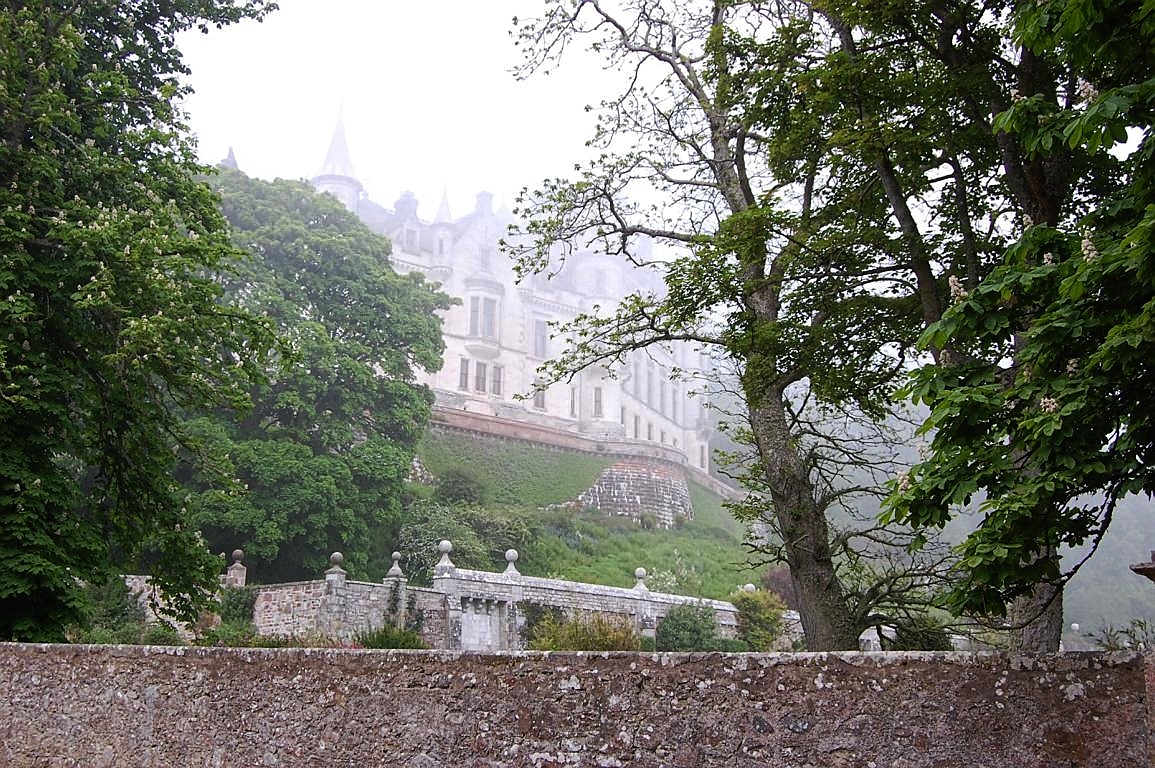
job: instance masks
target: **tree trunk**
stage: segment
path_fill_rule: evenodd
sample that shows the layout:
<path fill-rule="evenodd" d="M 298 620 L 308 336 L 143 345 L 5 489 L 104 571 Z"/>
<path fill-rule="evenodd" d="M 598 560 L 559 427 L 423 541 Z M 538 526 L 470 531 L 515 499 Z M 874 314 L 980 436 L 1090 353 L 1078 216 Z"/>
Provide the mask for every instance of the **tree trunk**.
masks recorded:
<path fill-rule="evenodd" d="M 1063 628 L 1063 588 L 1046 582 L 1035 585 L 1032 592 L 1017 599 L 1012 604 L 1009 612 L 1012 623 L 1017 627 L 1022 626 L 1014 630 L 1013 643 L 1015 650 L 1030 653 L 1058 652 Z"/>
<path fill-rule="evenodd" d="M 754 394 L 746 391 L 750 421 L 773 504 L 774 512 L 798 600 L 800 618 L 808 651 L 858 650 L 858 630 L 853 621 L 851 609 L 835 569 L 829 542 L 829 530 L 825 512 L 815 501 L 816 494 L 804 459 L 794 447 L 780 395 Z"/>

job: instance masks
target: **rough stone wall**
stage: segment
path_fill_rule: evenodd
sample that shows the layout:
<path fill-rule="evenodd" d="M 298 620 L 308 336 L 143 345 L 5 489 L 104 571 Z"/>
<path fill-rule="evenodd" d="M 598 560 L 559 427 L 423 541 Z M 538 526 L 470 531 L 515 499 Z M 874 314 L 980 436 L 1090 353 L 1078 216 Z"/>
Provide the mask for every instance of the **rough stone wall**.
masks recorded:
<path fill-rule="evenodd" d="M 592 487 L 581 494 L 577 500 L 583 507 L 599 511 L 607 515 L 624 516 L 640 519 L 652 514 L 660 526 L 669 528 L 677 517 L 693 518 L 693 508 L 684 474 L 677 469 L 657 461 L 633 458 L 619 460 L 603 471 Z"/>
<path fill-rule="evenodd" d="M 473 655 L 432 652 L 0 645 L 0 764 L 17 768 L 40 766 L 93 766 L 97 768 L 290 766 L 307 767 L 584 766 L 775 768 L 931 768 L 997 766 L 1131 768 L 1151 765 L 1144 679 L 1148 661 L 1136 654 L 1077 654 L 1035 657 L 959 654 L 726 655 L 552 654 Z"/>

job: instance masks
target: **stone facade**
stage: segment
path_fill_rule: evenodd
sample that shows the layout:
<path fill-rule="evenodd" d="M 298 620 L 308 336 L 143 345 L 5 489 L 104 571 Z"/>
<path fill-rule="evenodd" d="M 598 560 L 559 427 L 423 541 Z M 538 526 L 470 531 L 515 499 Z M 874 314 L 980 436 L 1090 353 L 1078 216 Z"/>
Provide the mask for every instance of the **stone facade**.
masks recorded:
<path fill-rule="evenodd" d="M 392 266 L 399 271 L 417 272 L 461 302 L 442 314 L 445 348 L 443 370 L 418 376 L 434 390 L 437 411 L 476 414 L 502 422 L 530 424 L 542 430 L 619 443 L 627 455 L 645 455 L 656 450 L 680 465 L 708 472 L 710 423 L 701 398 L 694 394 L 695 379 L 710 368 L 709 359 L 688 345 L 668 345 L 630 353 L 609 368 L 590 367 L 567 381 L 536 392 L 539 367 L 559 354 L 564 346 L 554 329 L 578 316 L 612 309 L 622 297 L 635 292 L 660 294 L 665 288 L 657 273 L 630 268 L 625 261 L 575 244 L 565 255 L 553 254 L 553 277 L 533 277 L 517 282 L 511 261 L 498 247 L 513 220 L 508 212 L 494 209 L 491 194 L 480 192 L 473 212 L 453 218 L 444 199 L 432 222 L 417 217 L 418 201 L 405 192 L 389 210 L 368 198 L 353 171 L 343 129 L 339 123 L 320 174 L 313 180 L 315 187 L 336 197 L 371 229 L 390 238 L 393 245 Z"/>
<path fill-rule="evenodd" d="M 486 655 L 451 652 L 0 645 L 0 765 L 16 768 L 80 766 L 102 768 L 397 767 L 472 766 L 478 768 L 555 767 L 708 768 L 993 768 L 997 766 L 1128 768 L 1151 766 L 1148 676 L 1152 661 L 1133 653 L 1018 656 L 987 654 L 583 654 L 529 653 Z"/>
<path fill-rule="evenodd" d="M 635 588 L 618 588 L 521 575 L 516 569 L 516 551 L 508 552 L 508 567 L 502 574 L 457 568 L 450 560 L 446 541 L 442 543 L 443 558 L 436 568 L 431 589 L 411 588 L 396 566 L 382 583 L 350 581 L 340 566 L 338 554 L 324 580 L 257 586 L 253 622 L 259 634 L 281 636 L 320 636 L 349 641 L 359 632 L 382 627 L 387 622 L 404 626 L 412 595 L 414 607 L 422 612 L 422 637 L 429 647 L 448 650 L 498 651 L 524 648 L 527 605 L 557 609 L 569 615 L 600 614 L 624 618 L 632 622 L 639 635 L 652 637 L 657 624 L 673 606 L 690 602 L 708 605 L 714 612 L 721 637 L 734 637 L 738 615 L 732 603 L 648 591 L 644 583 L 645 570 L 639 569 Z M 788 619 L 789 628 L 797 623 Z"/>

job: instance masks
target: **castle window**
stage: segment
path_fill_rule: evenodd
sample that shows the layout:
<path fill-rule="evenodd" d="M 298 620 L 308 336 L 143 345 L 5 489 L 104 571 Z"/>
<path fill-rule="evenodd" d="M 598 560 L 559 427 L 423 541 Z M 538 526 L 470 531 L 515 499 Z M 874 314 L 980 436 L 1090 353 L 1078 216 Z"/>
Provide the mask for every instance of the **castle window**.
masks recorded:
<path fill-rule="evenodd" d="M 570 417 L 577 417 L 578 413 L 577 393 L 577 389 L 571 386 L 570 391 Z"/>
<path fill-rule="evenodd" d="M 660 443 L 664 445 L 666 442 L 666 433 L 663 429 L 660 433 Z"/>
<path fill-rule="evenodd" d="M 493 395 L 500 396 L 503 394 L 503 367 L 496 365 L 492 365 L 491 384 L 491 392 Z"/>
<path fill-rule="evenodd" d="M 652 363 L 647 369 L 645 402 L 652 408 L 654 400 L 654 394 L 655 372 Z"/>
<path fill-rule="evenodd" d="M 640 417 L 637 413 L 633 417 L 633 435 L 634 439 L 638 439 L 640 436 Z"/>
<path fill-rule="evenodd" d="M 652 423 L 647 423 L 647 440 L 653 441 L 654 437 L 654 429 Z"/>
<path fill-rule="evenodd" d="M 475 363 L 475 389 L 479 392 L 486 392 L 487 384 L 487 365 L 480 361 Z"/>
<path fill-rule="evenodd" d="M 533 327 L 533 355 L 538 358 L 543 359 L 548 358 L 548 321 L 541 319 L 535 319 Z"/>
<path fill-rule="evenodd" d="M 706 456 L 706 447 L 704 444 L 699 446 L 699 464 L 701 468 L 705 469 L 707 465 Z"/>
<path fill-rule="evenodd" d="M 542 411 L 546 410 L 545 390 L 536 390 L 533 394 L 532 404 L 534 408 Z"/>
<path fill-rule="evenodd" d="M 491 339 L 497 339 L 498 311 L 498 305 L 497 300 L 493 298 L 473 296 L 470 300 L 470 311 L 469 332 L 470 336 Z"/>
<path fill-rule="evenodd" d="M 624 426 L 626 423 L 626 410 L 624 406 L 620 406 L 620 423 Z"/>
<path fill-rule="evenodd" d="M 404 238 L 405 240 L 405 247 L 408 252 L 416 252 L 418 243 L 418 234 L 416 230 L 412 229 L 406 229 Z"/>
<path fill-rule="evenodd" d="M 446 249 L 446 243 L 445 238 L 446 237 L 442 236 L 438 238 L 437 244 L 438 256 L 444 256 Z"/>
<path fill-rule="evenodd" d="M 603 418 L 603 392 L 601 387 L 595 387 L 593 393 L 593 418 Z"/>
<path fill-rule="evenodd" d="M 668 387 L 666 380 L 661 380 L 659 390 L 660 390 L 659 411 L 662 415 L 666 415 Z M 662 370 L 664 375 L 665 368 L 663 368 Z"/>
<path fill-rule="evenodd" d="M 459 389 L 464 390 L 469 390 L 469 373 L 470 363 L 469 359 L 465 357 L 460 357 L 459 382 Z"/>

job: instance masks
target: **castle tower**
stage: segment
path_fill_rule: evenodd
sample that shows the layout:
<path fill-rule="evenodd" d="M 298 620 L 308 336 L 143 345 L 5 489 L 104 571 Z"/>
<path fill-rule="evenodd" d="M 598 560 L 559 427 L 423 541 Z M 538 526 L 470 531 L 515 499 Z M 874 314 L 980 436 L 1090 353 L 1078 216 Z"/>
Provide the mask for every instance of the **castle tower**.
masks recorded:
<path fill-rule="evenodd" d="M 314 187 L 335 197 L 351 211 L 357 213 L 363 190 L 362 186 L 356 178 L 350 158 L 344 128 L 343 119 L 339 116 L 329 148 L 319 174 L 312 179 Z"/>

